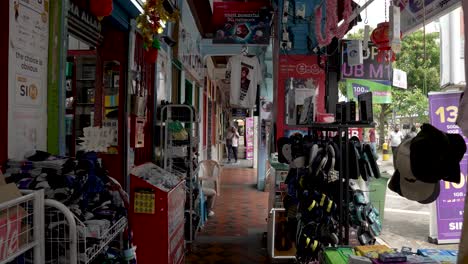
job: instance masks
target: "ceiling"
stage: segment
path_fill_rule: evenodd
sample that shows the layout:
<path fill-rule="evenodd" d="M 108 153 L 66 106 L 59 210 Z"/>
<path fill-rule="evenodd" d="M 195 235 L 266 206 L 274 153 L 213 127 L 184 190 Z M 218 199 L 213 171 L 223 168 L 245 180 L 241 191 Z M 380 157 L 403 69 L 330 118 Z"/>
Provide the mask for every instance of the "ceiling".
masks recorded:
<path fill-rule="evenodd" d="M 215 68 L 226 68 L 228 60 L 228 57 L 226 56 L 212 56 L 211 59 L 212 59 L 215 66 Z"/>

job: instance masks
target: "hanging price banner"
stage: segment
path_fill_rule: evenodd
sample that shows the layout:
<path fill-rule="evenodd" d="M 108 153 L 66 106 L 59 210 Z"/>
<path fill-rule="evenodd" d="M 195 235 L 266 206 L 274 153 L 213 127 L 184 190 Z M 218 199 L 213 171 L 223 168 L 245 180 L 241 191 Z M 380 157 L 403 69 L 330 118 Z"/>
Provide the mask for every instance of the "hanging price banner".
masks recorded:
<path fill-rule="evenodd" d="M 461 178 L 460 184 L 440 181 L 440 194 L 436 202 L 435 208 L 437 213 L 436 215 L 437 235 L 437 240 L 439 244 L 444 243 L 459 243 L 462 230 L 464 210 L 464 205 L 466 197 L 466 188 L 468 164 L 468 158 L 466 153 L 460 164 Z M 458 113 L 458 107 L 461 94 L 460 92 L 450 93 L 429 93 L 429 108 L 431 124 L 443 132 L 454 134 L 461 134 L 461 130 L 455 123 Z"/>

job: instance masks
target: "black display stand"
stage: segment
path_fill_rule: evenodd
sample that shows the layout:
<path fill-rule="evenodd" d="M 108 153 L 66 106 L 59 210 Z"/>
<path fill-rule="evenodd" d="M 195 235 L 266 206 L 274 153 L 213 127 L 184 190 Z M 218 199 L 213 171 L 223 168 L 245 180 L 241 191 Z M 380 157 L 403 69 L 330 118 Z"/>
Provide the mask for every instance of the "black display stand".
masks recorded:
<path fill-rule="evenodd" d="M 316 124 L 305 125 L 287 126 L 291 129 L 307 129 L 310 136 L 312 132 L 337 132 L 340 137 L 340 140 L 338 145 L 341 153 L 346 153 L 346 158 L 340 158 L 339 183 L 340 181 L 339 198 L 340 203 L 339 210 L 339 230 L 344 230 L 344 236 L 343 232 L 339 232 L 338 236 L 341 245 L 349 245 L 349 209 L 348 205 L 350 201 L 349 191 L 344 189 L 344 186 L 349 186 L 349 128 L 371 128 L 375 127 L 375 123 L 352 123 L 348 124 L 328 123 L 314 123 Z"/>

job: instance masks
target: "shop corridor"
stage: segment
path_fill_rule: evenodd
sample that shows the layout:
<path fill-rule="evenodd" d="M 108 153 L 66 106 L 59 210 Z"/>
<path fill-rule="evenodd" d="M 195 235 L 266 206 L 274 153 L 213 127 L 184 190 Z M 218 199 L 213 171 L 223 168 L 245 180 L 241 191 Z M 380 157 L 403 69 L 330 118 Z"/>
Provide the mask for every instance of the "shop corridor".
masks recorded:
<path fill-rule="evenodd" d="M 250 264 L 267 263 L 266 250 L 262 242 L 263 233 L 266 232 L 267 204 L 267 199 L 268 193 L 256 190 L 256 169 L 223 168 L 221 179 L 221 196 L 217 197 L 215 208 L 215 215 L 211 217 L 198 235 L 196 241 L 192 247 L 192 252 L 187 255 L 186 263 L 195 264 L 212 264 L 216 263 L 231 264 Z"/>

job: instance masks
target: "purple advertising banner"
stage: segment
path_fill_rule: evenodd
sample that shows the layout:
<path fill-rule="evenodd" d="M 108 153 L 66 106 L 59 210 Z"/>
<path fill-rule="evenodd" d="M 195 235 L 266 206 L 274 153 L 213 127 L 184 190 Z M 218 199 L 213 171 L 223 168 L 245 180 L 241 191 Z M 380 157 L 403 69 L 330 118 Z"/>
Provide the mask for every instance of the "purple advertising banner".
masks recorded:
<path fill-rule="evenodd" d="M 442 181 L 440 183 L 440 195 L 436 201 L 437 219 L 438 241 L 456 241 L 460 239 L 461 235 L 463 219 L 467 177 L 468 162 L 467 153 L 460 163 L 461 175 L 461 180 L 459 184 Z M 461 93 L 457 92 L 449 93 L 433 93 L 429 94 L 429 111 L 431 122 L 438 129 L 447 133 L 461 133 L 461 131 L 455 123 L 457 117 L 459 101 Z"/>

